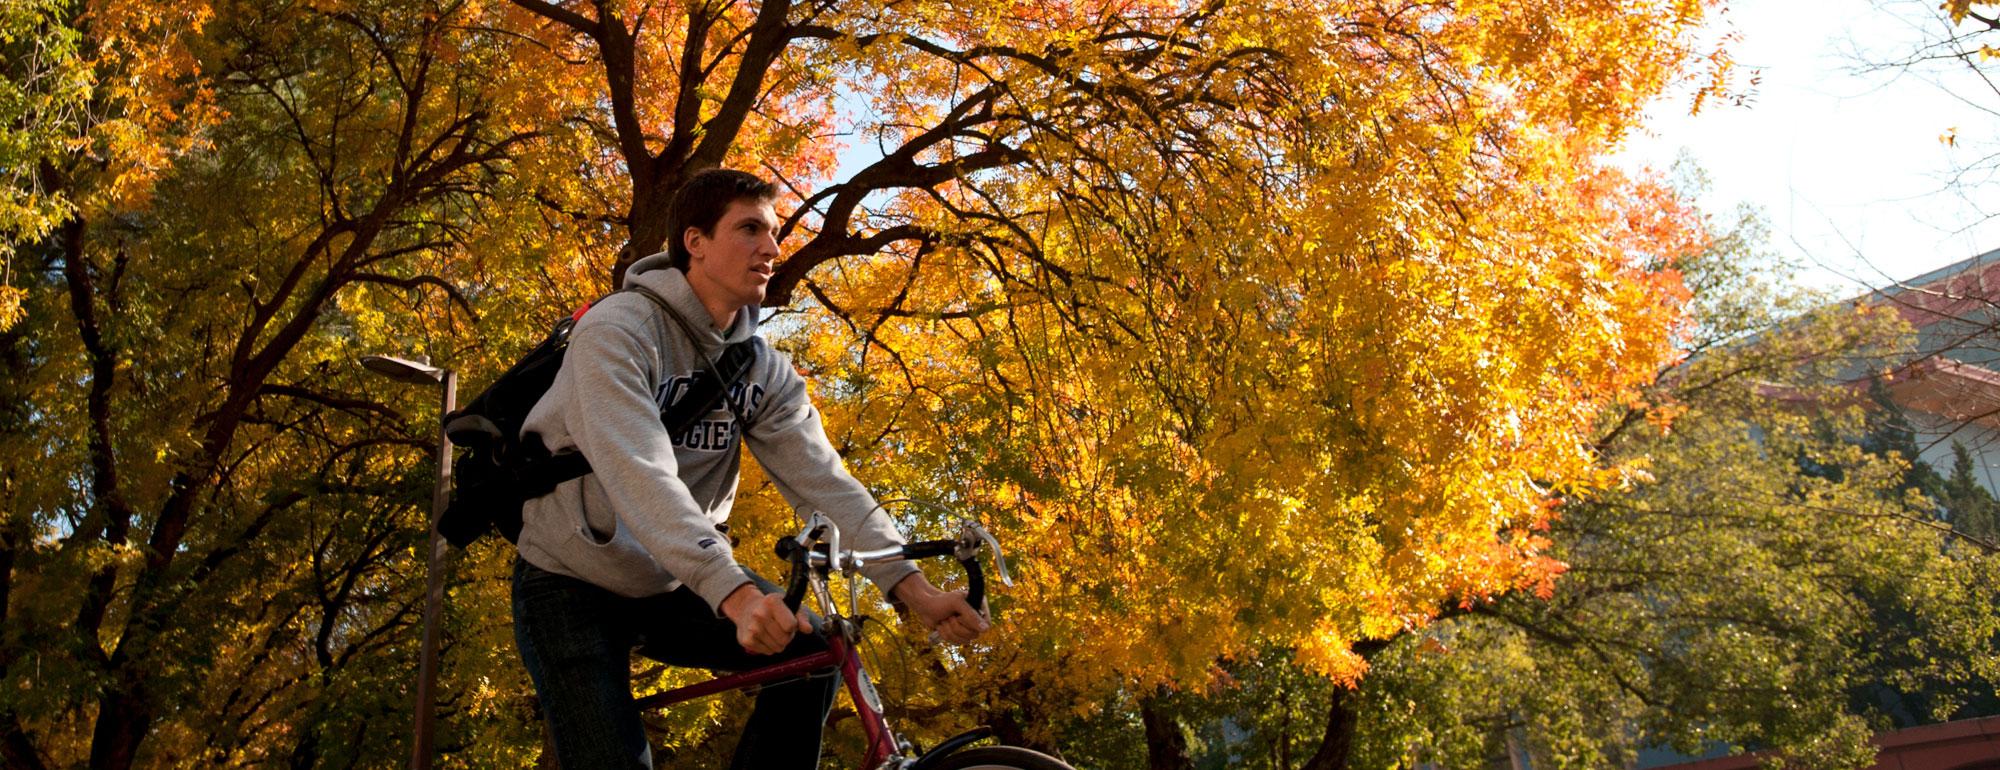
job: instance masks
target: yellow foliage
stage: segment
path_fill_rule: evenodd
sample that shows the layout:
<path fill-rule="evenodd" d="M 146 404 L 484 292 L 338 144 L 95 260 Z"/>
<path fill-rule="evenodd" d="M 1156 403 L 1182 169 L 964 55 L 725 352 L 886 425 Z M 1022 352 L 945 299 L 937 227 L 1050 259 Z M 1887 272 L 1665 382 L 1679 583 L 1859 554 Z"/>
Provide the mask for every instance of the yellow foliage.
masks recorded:
<path fill-rule="evenodd" d="M 350 362 L 363 352 L 423 353 L 468 375 L 460 393 L 473 394 L 561 316 L 609 288 L 607 265 L 648 226 L 644 177 L 670 179 L 697 161 L 755 169 L 782 181 L 781 212 L 802 212 L 787 247 L 910 234 L 814 264 L 769 332 L 811 379 L 831 438 L 882 497 L 916 497 L 983 518 L 1005 542 L 1019 585 L 994 596 L 1001 626 L 973 652 L 924 655 L 951 685 L 916 674 L 903 696 L 957 717 L 999 704 L 1071 714 L 1118 690 L 1208 686 L 1220 662 L 1284 648 L 1317 673 L 1349 683 L 1366 672 L 1354 645 L 1420 628 L 1441 609 L 1516 590 L 1547 591 L 1564 567 L 1544 554 L 1554 495 L 1624 483 L 1640 469 L 1603 466 L 1589 444 L 1594 419 L 1675 359 L 1684 293 L 1668 265 L 1701 244 L 1693 213 L 1655 181 L 1606 169 L 1600 156 L 1695 56 L 1686 38 L 1704 6 L 1687 0 L 1406 5 L 1351 1 L 1189 4 L 1164 0 L 916 2 L 821 6 L 769 66 L 741 129 L 719 155 L 693 156 L 745 64 L 754 4 L 718 5 L 704 56 L 689 57 L 686 4 L 554 4 L 637 33 L 630 105 L 605 96 L 602 43 L 516 3 L 474 1 L 411 12 L 398 2 L 106 2 L 87 53 L 110 109 L 61 135 L 74 176 L 62 202 L 35 206 L 34 238 L 73 213 L 87 223 L 89 276 L 121 276 L 100 379 L 83 336 L 65 328 L 24 393 L 50 438 L 16 450 L 31 465 L 91 469 L 93 412 L 112 412 L 119 483 L 141 538 L 177 490 L 194 490 L 161 560 L 183 564 L 134 585 L 175 639 L 132 652 L 133 667 L 183 665 L 186 706 L 160 710 L 163 753 L 207 744 L 200 723 L 285 725 L 242 740 L 227 761 L 257 764 L 287 751 L 317 695 L 354 712 L 312 716 L 330 737 L 380 711 L 406 629 L 421 544 L 390 524 L 423 516 L 405 488 L 435 421 L 433 394 L 365 378 Z M 505 552 L 475 551 L 452 598 L 464 608 L 447 674 L 464 697 L 460 728 L 498 764 L 522 764 L 520 673 L 506 645 Z M 753 471 L 733 510 L 745 560 L 769 574 L 768 538 L 790 527 L 790 510 Z M 846 221 L 834 221 L 839 145 L 905 147 L 953 120 L 943 139 L 884 160 Z M 40 511 L 98 510 L 91 470 L 18 480 Z M 72 765 L 90 739 L 58 708 L 37 705 L 26 721 Z M 151 569 L 131 547 L 47 581 L 70 587 Z M 361 603 L 325 602 L 320 550 L 352 560 Z M 701 744 L 718 707 L 673 712 L 666 745 Z M 943 518 L 917 507 L 894 514 L 917 535 L 942 535 Z M 399 178 L 454 147 L 494 157 Z M 356 640 L 359 674 L 312 647 Z M 21 290 L 0 286 L 0 326 L 20 318 Z M 181 628 L 171 602 L 196 602 L 210 626 Z M 145 593 L 181 582 L 231 590 Z M 684 83 L 684 61 L 709 69 Z"/>
<path fill-rule="evenodd" d="M 1289 108 L 1212 116 L 1199 158 L 1162 157 L 1163 131 L 1149 115 L 1098 124 L 1087 137 L 1037 137 L 1042 174 L 963 181 L 884 203 L 883 214 L 958 233 L 961 210 L 1028 210 L 1037 248 L 1025 255 L 973 239 L 839 260 L 812 278 L 824 297 L 789 344 L 815 379 L 842 385 L 822 393 L 830 427 L 839 436 L 886 439 L 850 457 L 913 494 L 977 505 L 1017 557 L 1022 585 L 1004 595 L 994 685 L 1019 676 L 1087 700 L 1109 689 L 1207 682 L 1216 663 L 1276 643 L 1321 673 L 1350 681 L 1365 669 L 1351 644 L 1416 628 L 1441 608 L 1510 590 L 1546 591 L 1564 566 L 1541 555 L 1552 493 L 1621 484 L 1635 470 L 1599 468 L 1589 446 L 1594 419 L 1674 360 L 1684 291 L 1665 264 L 1703 244 L 1693 213 L 1657 183 L 1598 167 L 1596 158 L 1691 53 L 1683 43 L 1701 8 L 1674 3 L 1668 26 L 1630 6 L 1494 3 L 1396 16 L 1365 4 L 1232 5 L 1201 33 L 1204 46 L 1265 46 L 1282 53 Z M 901 95 L 950 88 L 950 72 L 926 73 L 923 59 L 879 42 L 865 50 L 898 74 Z M 1037 33 L 1018 24 L 979 25 L 961 42 L 1021 45 Z M 1253 100 L 1254 78 L 1213 78 L 1218 98 Z M 898 9 L 929 14 L 1014 13 L 962 4 Z M 1447 70 L 1489 87 L 1462 90 L 1432 79 Z M 1059 93 L 1018 90 L 1021 99 L 1057 100 Z M 1077 71 L 1117 77 L 1083 57 Z"/>
<path fill-rule="evenodd" d="M 22 305 L 26 297 L 26 291 L 12 286 L 0 285 L 0 332 L 5 332 L 21 321 L 25 314 L 25 310 Z"/>

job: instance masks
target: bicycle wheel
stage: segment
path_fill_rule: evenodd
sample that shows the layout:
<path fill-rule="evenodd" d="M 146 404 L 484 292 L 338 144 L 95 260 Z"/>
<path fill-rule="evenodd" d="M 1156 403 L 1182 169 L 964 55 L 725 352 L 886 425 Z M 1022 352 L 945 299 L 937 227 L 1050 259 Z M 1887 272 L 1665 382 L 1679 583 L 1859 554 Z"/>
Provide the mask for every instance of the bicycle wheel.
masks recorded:
<path fill-rule="evenodd" d="M 1005 746 L 988 746 L 968 749 L 944 757 L 934 763 L 925 766 L 922 770 L 1075 770 L 1071 766 L 1057 759 L 1032 750 Z"/>

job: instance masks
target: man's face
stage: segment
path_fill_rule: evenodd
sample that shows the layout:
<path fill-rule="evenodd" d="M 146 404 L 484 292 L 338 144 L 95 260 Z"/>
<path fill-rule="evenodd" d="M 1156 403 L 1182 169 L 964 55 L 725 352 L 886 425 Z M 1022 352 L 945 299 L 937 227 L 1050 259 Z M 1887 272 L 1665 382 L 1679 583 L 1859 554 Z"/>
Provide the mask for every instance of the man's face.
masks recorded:
<path fill-rule="evenodd" d="M 731 203 L 717 222 L 712 235 L 691 227 L 683 233 L 690 256 L 688 279 L 705 304 L 733 307 L 762 304 L 778 253 L 774 232 L 778 222 L 770 200 L 740 199 Z"/>

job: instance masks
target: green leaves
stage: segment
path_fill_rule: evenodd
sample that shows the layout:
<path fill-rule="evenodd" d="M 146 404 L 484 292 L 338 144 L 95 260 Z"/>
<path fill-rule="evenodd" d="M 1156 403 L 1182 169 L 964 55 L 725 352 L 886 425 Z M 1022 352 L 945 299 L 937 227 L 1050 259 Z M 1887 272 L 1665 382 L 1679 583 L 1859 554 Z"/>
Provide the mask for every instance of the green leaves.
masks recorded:
<path fill-rule="evenodd" d="M 74 212 L 74 203 L 64 190 L 50 188 L 59 183 L 45 176 L 47 165 L 75 149 L 70 131 L 76 115 L 84 110 L 91 94 L 92 74 L 78 50 L 79 33 L 68 24 L 70 3 L 63 0 L 34 0 L 8 4 L 0 13 L 0 68 L 7 76 L 0 79 L 0 333 L 9 330 L 25 316 L 26 291 L 14 285 L 16 253 L 20 244 L 38 241 Z"/>

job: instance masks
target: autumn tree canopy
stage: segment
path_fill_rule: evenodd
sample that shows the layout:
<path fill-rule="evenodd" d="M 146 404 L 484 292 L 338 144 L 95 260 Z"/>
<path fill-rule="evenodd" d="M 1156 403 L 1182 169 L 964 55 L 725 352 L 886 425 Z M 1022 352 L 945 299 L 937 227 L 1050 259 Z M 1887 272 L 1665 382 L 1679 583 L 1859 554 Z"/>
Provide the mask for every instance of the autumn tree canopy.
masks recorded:
<path fill-rule="evenodd" d="M 607 289 L 622 265 L 661 248 L 666 197 L 687 174 L 716 164 L 751 169 L 782 182 L 787 252 L 769 297 L 777 340 L 807 370 L 850 461 L 885 496 L 919 497 L 986 518 L 1016 554 L 1023 585 L 1001 597 L 1004 629 L 977 654 L 932 658 L 951 686 L 911 685 L 915 732 L 1002 721 L 1033 741 L 1041 725 L 1116 694 L 1208 687 L 1222 663 L 1274 647 L 1343 682 L 1366 670 L 1353 645 L 1419 627 L 1441 610 L 1513 588 L 1547 589 L 1563 567 L 1544 552 L 1553 496 L 1618 479 L 1591 445 L 1594 420 L 1673 360 L 1684 292 L 1669 264 L 1704 240 L 1684 203 L 1662 186 L 1601 164 L 1648 99 L 1691 74 L 1703 2 L 1410 2 L 803 3 L 436 0 L 36 0 L 0 11 L 7 91 L 0 93 L 0 231 L 7 233 L 0 539 L 0 747 L 11 766 L 373 765 L 400 754 L 412 680 L 433 395 L 365 377 L 351 362 L 363 352 L 423 353 L 480 384 L 567 310 Z M 523 764 L 538 742 L 505 628 L 504 548 L 479 547 L 455 568 L 442 747 L 470 764 Z M 768 537 L 787 512 L 767 489 L 748 483 L 740 513 L 750 537 Z M 698 719 L 659 722 L 669 749 L 705 740 Z M 910 528 L 941 524 L 913 507 Z"/>
<path fill-rule="evenodd" d="M 1370 669 L 1355 688 L 1313 676 L 1283 649 L 1223 664 L 1225 686 L 1172 693 L 1141 704 L 1118 698 L 1064 727 L 1072 764 L 1113 770 L 1218 766 L 1259 770 L 1334 770 L 1421 765 L 1473 768 L 1523 758 L 1537 767 L 1623 767 L 1670 748 L 1692 757 L 1723 751 L 1780 754 L 1788 767 L 1861 768 L 1875 765 L 1874 732 L 1997 713 L 2000 551 L 1991 526 L 1994 497 L 1974 481 L 1972 459 L 1961 449 L 1948 476 L 1921 463 L 1908 420 L 1855 377 L 1909 356 L 1911 328 L 1889 308 L 1796 289 L 1783 260 L 1767 253 L 1762 216 L 1748 210 L 1713 237 L 1709 248 L 1676 261 L 1691 295 L 1684 347 L 1691 355 L 1634 401 L 1605 410 L 1598 445 L 1608 460 L 1634 468 L 1622 484 L 1574 494 L 1547 530 L 1550 553 L 1568 566 L 1550 596 L 1523 589 L 1444 609 L 1428 626 L 1355 645 Z"/>
<path fill-rule="evenodd" d="M 1787 767 L 1862 768 L 1876 766 L 1876 732 L 1994 714 L 2000 613 L 1995 610 L 2000 551 L 1980 533 L 1954 530 L 1952 513 L 1992 501 L 1961 469 L 1953 486 L 1919 484 L 1928 474 L 1894 406 L 1867 398 L 1854 373 L 1905 358 L 1911 347 L 1910 328 L 1889 309 L 1791 289 L 1739 246 L 1687 263 L 1700 330 L 1690 341 L 1695 357 L 1649 390 L 1648 409 L 1615 412 L 1604 442 L 1606 454 L 1642 463 L 1646 473 L 1621 488 L 1600 490 L 1574 501 L 1551 527 L 1552 553 L 1571 566 L 1554 596 L 1544 600 L 1516 593 L 1463 611 L 1385 648 L 1350 709 L 1366 716 L 1402 706 L 1409 718 L 1364 720 L 1353 767 L 1380 766 L 1406 756 L 1424 756 L 1447 766 L 1468 766 L 1502 753 L 1527 754 L 1537 766 L 1582 767 L 1631 764 L 1642 750 L 1671 748 L 1693 758 L 1720 749 L 1780 753 Z"/>

